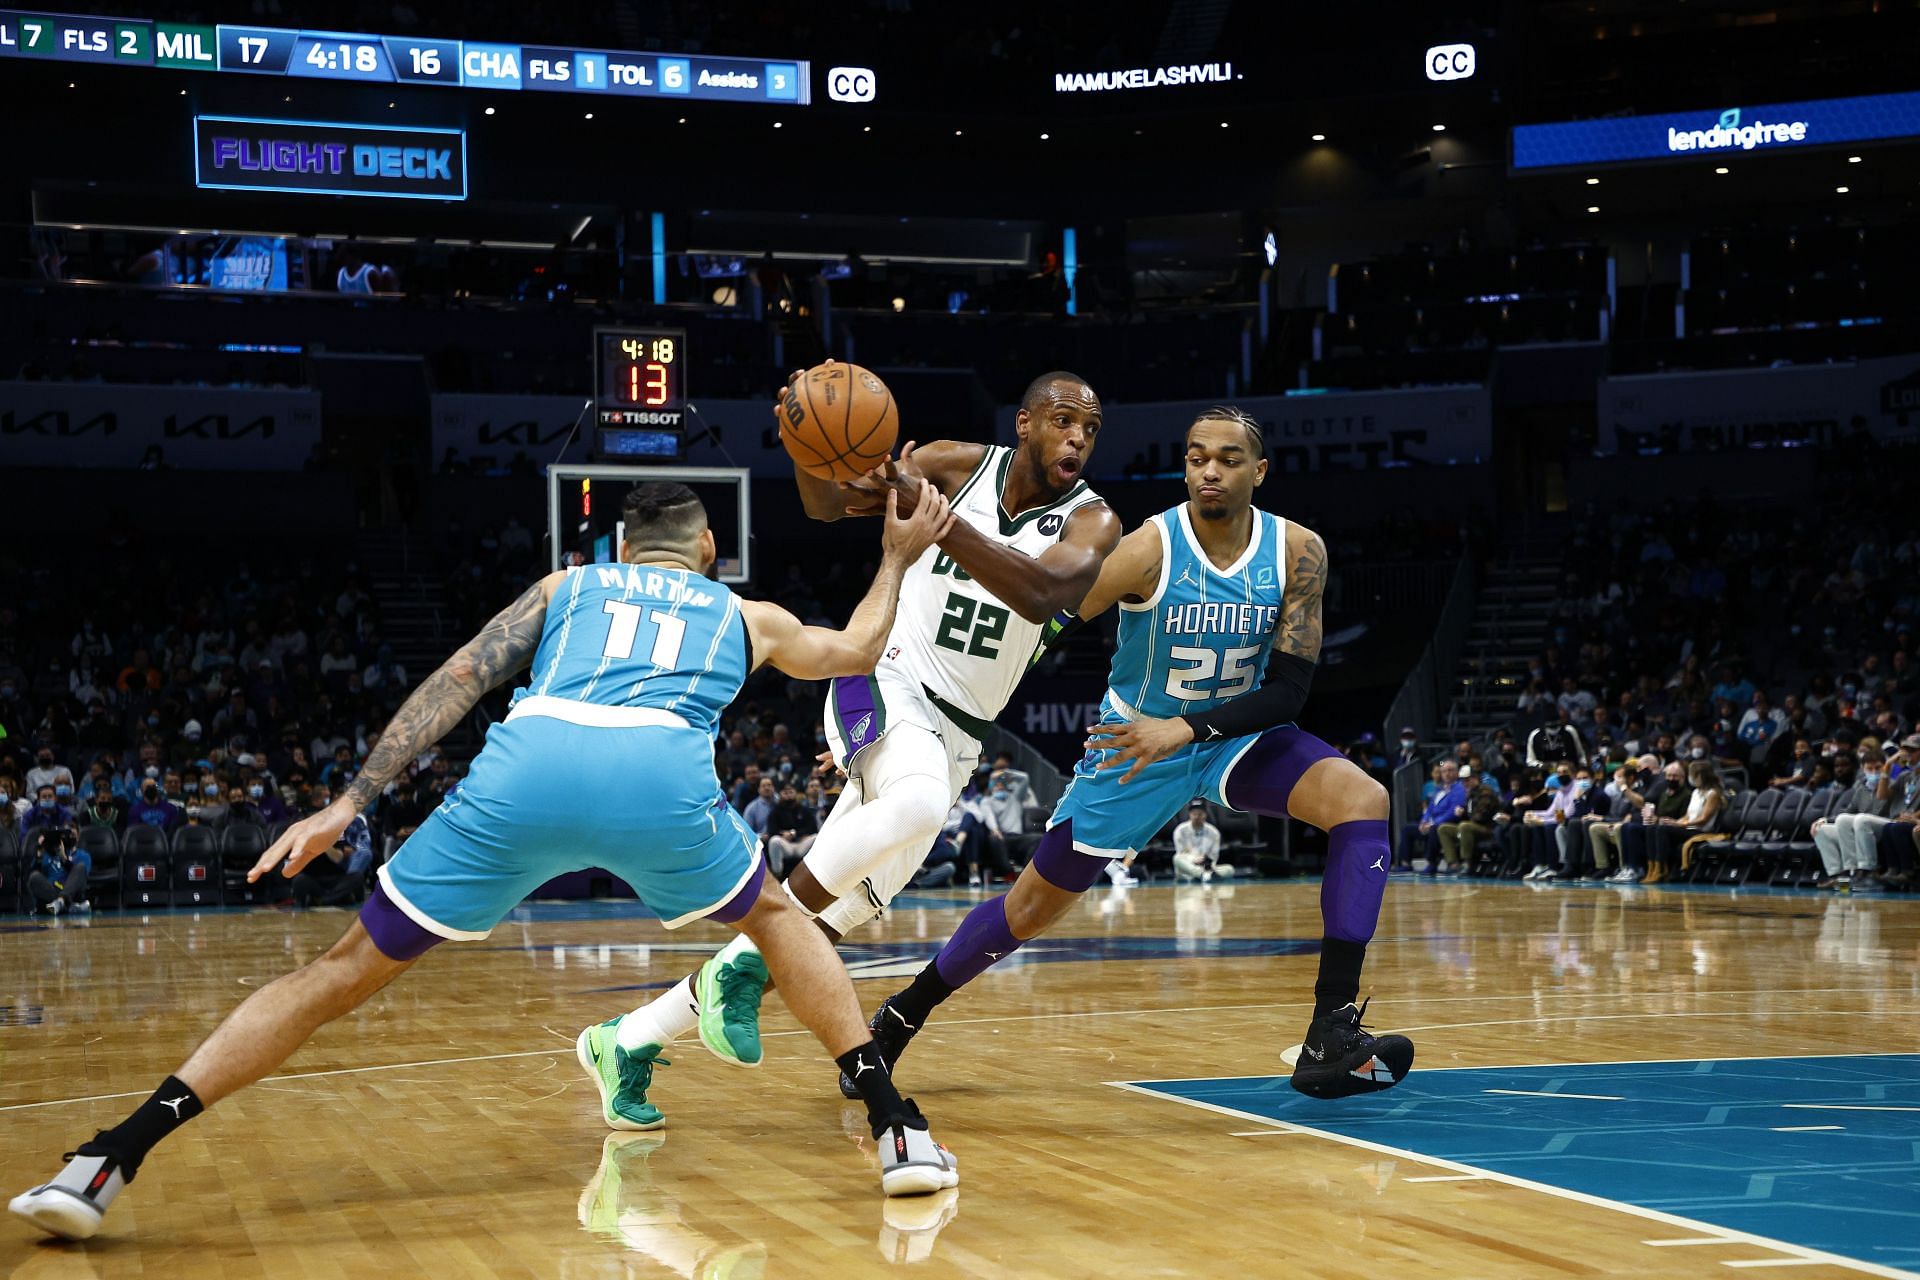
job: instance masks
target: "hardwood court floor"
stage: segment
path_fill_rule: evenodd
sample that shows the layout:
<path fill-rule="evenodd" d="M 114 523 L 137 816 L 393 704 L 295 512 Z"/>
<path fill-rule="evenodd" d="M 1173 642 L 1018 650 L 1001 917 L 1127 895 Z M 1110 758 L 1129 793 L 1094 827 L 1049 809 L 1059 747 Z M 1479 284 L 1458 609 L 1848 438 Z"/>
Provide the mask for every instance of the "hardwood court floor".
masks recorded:
<path fill-rule="evenodd" d="M 277 1077 L 231 1098 L 159 1149 L 88 1246 L 45 1245 L 10 1215 L 0 1219 L 0 1273 L 21 1277 L 695 1277 L 928 1276 L 1425 1276 L 1736 1275 L 1722 1264 L 1792 1265 L 1809 1278 L 1848 1273 L 1844 1265 L 1487 1177 L 1379 1144 L 1366 1148 L 1110 1086 L 1107 1082 L 1279 1074 L 1307 1021 L 1318 939 L 1317 881 L 1149 889 L 1093 893 L 1059 929 L 949 1003 L 902 1063 L 901 1080 L 961 1159 L 963 1185 L 933 1201 L 883 1203 L 857 1107 L 840 1101 L 819 1050 L 771 1000 L 769 1061 L 758 1073 L 727 1068 L 684 1040 L 654 1087 L 669 1128 L 610 1141 L 571 1049 L 576 1029 L 641 1001 L 723 938 L 713 927 L 671 934 L 611 903 L 527 908 L 484 943 L 445 945 L 356 1015 L 322 1031 Z M 1920 904 L 1906 900 L 1395 881 L 1368 962 L 1369 1022 L 1416 1038 L 1420 1069 L 1906 1051 L 1920 1048 Z M 122 1114 L 147 1092 L 245 992 L 325 948 L 347 923 L 345 914 L 257 911 L 0 925 L 0 1190 L 7 1196 L 51 1174 L 60 1153 Z M 916 897 L 847 952 L 866 1009 L 913 973 L 974 899 L 964 893 Z M 1920 1214 L 1911 1165 L 1884 1173 L 1893 1213 Z M 1644 1243 L 1697 1237 L 1713 1241 L 1691 1249 Z"/>

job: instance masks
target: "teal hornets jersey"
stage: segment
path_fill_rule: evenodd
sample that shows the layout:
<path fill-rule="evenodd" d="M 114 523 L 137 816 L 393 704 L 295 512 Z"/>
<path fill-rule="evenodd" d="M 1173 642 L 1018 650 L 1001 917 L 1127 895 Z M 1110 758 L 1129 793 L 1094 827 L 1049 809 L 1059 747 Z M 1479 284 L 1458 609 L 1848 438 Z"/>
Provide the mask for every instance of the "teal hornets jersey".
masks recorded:
<path fill-rule="evenodd" d="M 1119 602 L 1118 643 L 1109 674 L 1109 700 L 1122 714 L 1171 719 L 1253 691 L 1262 682 L 1276 629 L 1285 585 L 1285 521 L 1255 508 L 1250 543 L 1235 563 L 1223 571 L 1210 563 L 1195 537 L 1186 503 L 1151 518 L 1161 541 L 1161 568 L 1155 592 L 1144 603 Z"/>
<path fill-rule="evenodd" d="M 623 564 L 574 567 L 551 599 L 525 695 L 540 695 L 611 706 L 642 707 L 674 712 L 708 735 L 717 733 L 719 714 L 734 700 L 748 673 L 748 639 L 738 600 L 726 586 L 688 570 Z"/>

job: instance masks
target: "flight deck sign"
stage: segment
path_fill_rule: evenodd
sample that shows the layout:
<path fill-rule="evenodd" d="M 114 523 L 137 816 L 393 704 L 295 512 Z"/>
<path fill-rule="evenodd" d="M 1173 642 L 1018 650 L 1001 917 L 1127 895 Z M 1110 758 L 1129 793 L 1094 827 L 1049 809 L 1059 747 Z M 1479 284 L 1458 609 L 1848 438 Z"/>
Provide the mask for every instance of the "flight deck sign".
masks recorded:
<path fill-rule="evenodd" d="M 463 130 L 213 116 L 194 117 L 196 186 L 214 189 L 459 201 L 466 199 L 465 135 Z"/>

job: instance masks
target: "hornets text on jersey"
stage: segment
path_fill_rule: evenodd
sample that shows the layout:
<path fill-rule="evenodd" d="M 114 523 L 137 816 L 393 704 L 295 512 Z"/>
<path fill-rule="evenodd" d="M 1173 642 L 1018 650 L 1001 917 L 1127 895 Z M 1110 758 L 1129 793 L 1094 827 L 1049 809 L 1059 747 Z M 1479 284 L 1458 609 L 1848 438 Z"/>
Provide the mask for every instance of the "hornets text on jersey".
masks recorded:
<path fill-rule="evenodd" d="M 1274 639 L 1286 582 L 1285 559 L 1286 521 L 1255 508 L 1249 545 L 1237 561 L 1223 570 L 1214 566 L 1199 545 L 1186 503 L 1151 518 L 1161 542 L 1161 568 L 1155 592 L 1144 603 L 1119 602 L 1118 646 L 1109 673 L 1109 696 L 1125 716 L 1177 717 L 1250 692 L 1260 686 Z"/>

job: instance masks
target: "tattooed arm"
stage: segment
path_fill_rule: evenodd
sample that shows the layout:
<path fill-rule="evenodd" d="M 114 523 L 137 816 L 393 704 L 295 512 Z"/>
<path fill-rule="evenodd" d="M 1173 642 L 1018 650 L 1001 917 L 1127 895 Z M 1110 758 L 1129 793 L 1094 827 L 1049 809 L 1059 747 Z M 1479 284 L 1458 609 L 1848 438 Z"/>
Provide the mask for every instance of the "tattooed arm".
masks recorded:
<path fill-rule="evenodd" d="M 406 764 L 435 742 L 472 710 L 480 698 L 530 663 L 542 635 L 548 603 L 565 574 L 556 572 L 535 583 L 412 692 L 380 735 L 363 769 L 344 793 L 327 808 L 292 826 L 265 852 L 247 876 L 252 882 L 286 857 L 285 875 L 291 876 L 334 843 L 354 817 L 403 772 Z"/>
<path fill-rule="evenodd" d="M 1121 782 L 1128 781 L 1149 763 L 1165 757 L 1191 741 L 1210 742 L 1260 733 L 1293 722 L 1307 699 L 1322 643 L 1322 607 L 1327 569 L 1325 544 L 1317 533 L 1288 521 L 1285 554 L 1290 566 L 1273 637 L 1273 651 L 1263 684 L 1251 692 L 1197 712 L 1165 720 L 1143 717 L 1125 723 L 1090 726 L 1088 746 L 1114 750 L 1101 769 L 1131 765 Z"/>
<path fill-rule="evenodd" d="M 1295 656 L 1317 664 L 1323 637 L 1322 605 L 1327 575 L 1327 556 L 1324 541 L 1313 531 L 1290 521 L 1287 527 L 1287 556 L 1291 562 L 1275 643 L 1276 652 Z"/>

